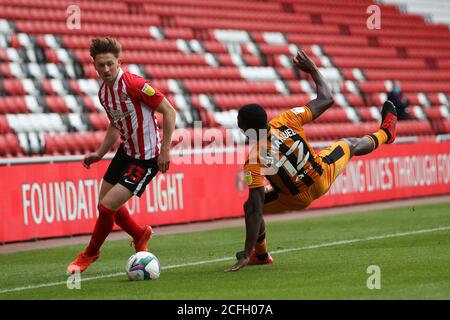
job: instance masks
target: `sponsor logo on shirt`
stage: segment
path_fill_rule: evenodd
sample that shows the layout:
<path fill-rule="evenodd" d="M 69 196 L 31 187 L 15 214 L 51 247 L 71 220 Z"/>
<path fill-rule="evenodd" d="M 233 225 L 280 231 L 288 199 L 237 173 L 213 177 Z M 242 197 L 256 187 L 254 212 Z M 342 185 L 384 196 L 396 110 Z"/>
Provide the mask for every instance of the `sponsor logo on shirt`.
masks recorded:
<path fill-rule="evenodd" d="M 290 109 L 297 115 L 301 113 L 305 112 L 305 108 L 303 107 L 298 107 Z"/>
<path fill-rule="evenodd" d="M 129 111 L 123 112 L 123 111 L 119 109 L 117 110 L 110 110 L 111 117 L 112 117 L 114 122 L 120 121 L 120 120 L 125 118 L 133 113 L 133 111 Z"/>

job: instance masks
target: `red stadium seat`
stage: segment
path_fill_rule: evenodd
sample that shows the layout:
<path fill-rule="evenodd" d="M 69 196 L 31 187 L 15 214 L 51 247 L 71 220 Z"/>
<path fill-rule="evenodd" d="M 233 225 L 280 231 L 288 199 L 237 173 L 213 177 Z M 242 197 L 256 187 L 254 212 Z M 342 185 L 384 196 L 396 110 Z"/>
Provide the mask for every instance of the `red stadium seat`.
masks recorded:
<path fill-rule="evenodd" d="M 91 125 L 96 129 L 94 130 L 99 130 L 103 131 L 106 130 L 109 124 L 109 120 L 106 114 L 104 113 L 91 113 L 88 115 Z"/>
<path fill-rule="evenodd" d="M 22 156 L 24 153 L 19 143 L 19 141 L 17 137 L 14 133 L 6 133 L 8 134 L 4 135 L 6 143 L 6 147 L 5 152 L 6 155 L 17 156 Z"/>
<path fill-rule="evenodd" d="M 377 120 L 374 116 L 372 112 L 371 108 L 361 107 L 362 108 L 358 108 L 357 111 L 362 121 L 363 120 L 365 122 Z"/>
<path fill-rule="evenodd" d="M 22 96 L 26 94 L 25 90 L 20 80 L 12 79 L 4 79 L 3 82 L 4 89 L 6 92 L 8 94 L 12 96 L 17 95 L 22 95 Z"/>
<path fill-rule="evenodd" d="M 397 124 L 397 132 L 398 136 L 405 136 L 426 135 L 432 135 L 433 131 L 429 122 L 427 121 L 411 120 L 407 120 L 409 121 L 399 121 Z"/>
<path fill-rule="evenodd" d="M 69 108 L 67 106 L 65 101 L 62 97 L 56 96 L 49 96 L 45 97 L 45 102 L 48 107 L 51 111 L 51 112 L 60 113 L 69 113 L 71 112 Z"/>
<path fill-rule="evenodd" d="M 11 130 L 11 128 L 10 128 L 7 120 L 5 116 L 0 116 L 0 134 L 4 134 L 10 132 Z"/>
<path fill-rule="evenodd" d="M 442 108 L 438 107 L 434 107 L 436 108 L 429 108 L 425 109 L 425 112 L 428 118 L 432 120 L 442 120 L 447 119 L 447 116 L 449 115 L 445 115 L 445 113 Z M 445 108 L 444 106 L 443 108 Z"/>
<path fill-rule="evenodd" d="M 23 96 L 8 96 L 4 97 L 0 97 L 0 114 L 14 113 L 28 113 L 29 111 L 24 98 Z"/>

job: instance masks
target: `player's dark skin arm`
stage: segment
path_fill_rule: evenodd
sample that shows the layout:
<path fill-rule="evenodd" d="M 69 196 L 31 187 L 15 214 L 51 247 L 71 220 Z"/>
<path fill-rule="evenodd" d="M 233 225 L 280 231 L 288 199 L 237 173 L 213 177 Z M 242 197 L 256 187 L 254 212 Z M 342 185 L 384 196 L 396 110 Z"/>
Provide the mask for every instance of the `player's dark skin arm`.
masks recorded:
<path fill-rule="evenodd" d="M 249 261 L 250 254 L 251 254 L 256 243 L 261 225 L 263 221 L 262 217 L 265 194 L 264 187 L 250 189 L 249 193 L 249 197 L 247 201 L 244 205 L 245 216 L 246 232 L 246 237 L 244 249 L 243 253 L 239 260 L 230 268 L 225 271 L 237 271 L 247 265 Z"/>
<path fill-rule="evenodd" d="M 311 75 L 312 78 L 315 83 L 317 92 L 317 97 L 307 103 L 307 105 L 311 111 L 314 119 L 318 117 L 330 107 L 334 102 L 332 94 L 323 76 L 315 64 L 306 54 L 303 50 L 298 52 L 296 56 L 293 60 L 294 64 L 301 70 Z"/>
<path fill-rule="evenodd" d="M 299 51 L 293 61 L 293 63 L 301 70 L 311 75 L 312 78 L 316 85 L 317 91 L 317 97 L 306 104 L 312 112 L 313 120 L 320 116 L 324 112 L 334 103 L 332 94 L 324 78 L 315 64 L 306 54 L 304 51 Z M 358 155 L 364 155 L 373 151 L 374 147 L 370 139 L 366 136 L 361 138 L 347 138 L 346 141 L 350 147 L 351 156 Z"/>

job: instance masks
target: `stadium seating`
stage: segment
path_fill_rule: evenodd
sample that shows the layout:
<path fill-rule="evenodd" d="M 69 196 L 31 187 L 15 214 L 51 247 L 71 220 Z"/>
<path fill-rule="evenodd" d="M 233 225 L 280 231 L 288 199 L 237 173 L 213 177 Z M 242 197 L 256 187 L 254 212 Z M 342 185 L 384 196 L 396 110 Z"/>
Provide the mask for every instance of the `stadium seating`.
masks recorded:
<path fill-rule="evenodd" d="M 446 0 L 385 0 L 382 2 L 386 2 L 398 4 L 408 12 L 420 14 L 425 16 L 435 22 L 440 23 L 447 23 L 450 27 L 450 9 Z"/>
<path fill-rule="evenodd" d="M 81 28 L 70 28 L 63 13 L 73 3 L 68 0 L 0 0 L 0 157 L 78 154 L 94 150 L 101 142 L 109 122 L 97 96 L 99 81 L 88 51 L 91 38 L 95 36 L 116 36 L 122 44 L 124 50 L 121 59 L 123 68 L 147 78 L 165 94 L 179 112 L 177 128 L 187 131 L 192 139 L 201 132 L 193 128 L 196 121 L 202 121 L 203 127 L 214 128 L 220 132 L 229 129 L 234 142 L 240 143 L 244 141 L 236 126 L 236 111 L 242 104 L 254 102 L 263 104 L 270 119 L 288 108 L 304 104 L 315 96 L 315 88 L 311 78 L 293 67 L 292 56 L 300 49 L 305 50 L 319 67 L 333 90 L 335 105 L 306 129 L 310 141 L 329 141 L 348 136 L 360 136 L 376 129 L 380 120 L 379 109 L 394 81 L 398 80 L 410 104 L 410 121 L 399 122 L 398 136 L 402 137 L 415 136 L 425 138 L 440 134 L 450 134 L 449 96 L 450 92 L 450 35 L 448 21 L 450 6 L 443 0 L 424 1 L 418 0 L 386 0 L 377 3 L 367 0 L 347 0 L 338 2 L 330 0 L 247 0 L 114 0 L 108 2 L 108 12 L 102 11 L 104 4 L 90 0 L 80 0 L 76 4 L 82 11 Z M 373 30 L 366 28 L 367 15 L 366 9 L 375 3 L 382 9 L 382 28 Z M 202 146 L 212 146 L 211 141 L 202 140 Z M 186 142 L 185 147 L 195 146 L 191 140 Z M 159 114 L 156 121 L 162 126 Z"/>

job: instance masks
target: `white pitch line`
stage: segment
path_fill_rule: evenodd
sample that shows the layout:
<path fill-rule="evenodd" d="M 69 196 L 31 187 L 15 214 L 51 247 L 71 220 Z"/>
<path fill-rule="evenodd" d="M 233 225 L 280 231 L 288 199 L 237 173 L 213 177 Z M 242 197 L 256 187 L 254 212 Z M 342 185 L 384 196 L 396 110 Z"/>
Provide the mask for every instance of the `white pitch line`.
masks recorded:
<path fill-rule="evenodd" d="M 319 244 L 296 248 L 284 249 L 271 251 L 271 254 L 277 254 L 290 252 L 328 247 L 360 242 L 407 236 L 426 233 L 450 230 L 450 226 L 417 230 L 414 231 L 397 233 L 388 234 L 377 236 L 373 236 L 365 238 L 345 240 Z M 194 262 L 167 266 L 160 269 L 166 270 L 184 267 L 194 266 L 213 263 L 226 261 L 235 259 L 235 257 L 226 257 L 222 258 Z M 65 285 L 68 281 L 58 281 L 60 282 L 46 283 L 37 285 L 33 285 L 2 290 L 0 290 L 0 294 L 41 288 L 61 285 Z M 81 281 L 84 282 L 93 280 L 109 278 L 119 276 L 124 276 L 126 272 L 121 272 L 119 273 L 115 273 L 90 277 L 82 278 Z"/>

